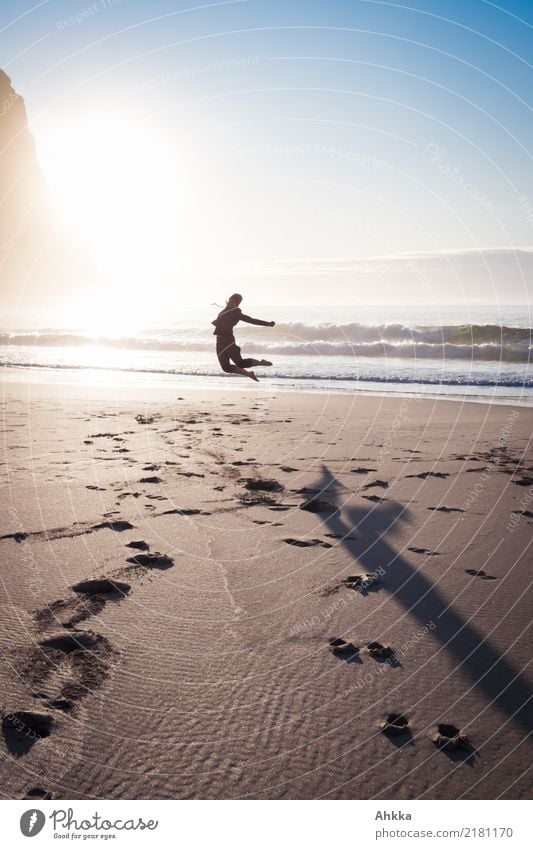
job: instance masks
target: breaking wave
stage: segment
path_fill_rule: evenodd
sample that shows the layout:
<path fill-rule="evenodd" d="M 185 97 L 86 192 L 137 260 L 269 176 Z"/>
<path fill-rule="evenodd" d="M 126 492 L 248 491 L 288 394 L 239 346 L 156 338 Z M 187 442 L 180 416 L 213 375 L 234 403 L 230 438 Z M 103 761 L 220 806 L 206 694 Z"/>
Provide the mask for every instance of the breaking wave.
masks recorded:
<path fill-rule="evenodd" d="M 424 359 L 529 363 L 533 345 L 532 328 L 491 324 L 439 325 L 420 325 L 411 327 L 401 324 L 368 324 L 353 322 L 342 324 L 310 324 L 295 322 L 276 325 L 266 336 L 263 329 L 240 324 L 237 335 L 246 343 L 246 352 L 315 357 L 322 356 Z M 175 352 L 211 351 L 214 347 L 211 332 L 203 327 L 188 327 L 126 337 L 98 337 L 77 333 L 50 331 L 26 333 L 0 333 L 0 346 L 65 348 L 94 346 L 125 350 Z"/>

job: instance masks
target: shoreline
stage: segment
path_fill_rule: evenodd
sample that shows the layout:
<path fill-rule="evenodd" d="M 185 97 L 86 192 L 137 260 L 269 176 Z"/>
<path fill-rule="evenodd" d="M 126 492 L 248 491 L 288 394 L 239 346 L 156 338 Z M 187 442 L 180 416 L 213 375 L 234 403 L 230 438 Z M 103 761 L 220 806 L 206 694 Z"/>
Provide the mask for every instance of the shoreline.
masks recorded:
<path fill-rule="evenodd" d="M 150 389 L 168 389 L 170 384 L 178 390 L 221 392 L 241 390 L 239 383 L 249 387 L 252 381 L 231 376 L 226 376 L 172 374 L 167 372 L 78 367 L 66 367 L 1 366 L 1 383 L 8 385 L 14 384 L 87 386 L 100 387 L 135 385 Z M 453 401 L 460 404 L 471 403 L 492 406 L 516 406 L 526 409 L 533 407 L 533 388 L 526 387 L 531 393 L 530 397 L 500 396 L 483 393 L 476 395 L 469 393 L 460 394 L 461 386 L 457 384 L 441 385 L 456 388 L 457 392 L 408 391 L 409 384 L 399 382 L 386 384 L 397 388 L 385 390 L 382 383 L 376 381 L 376 388 L 351 387 L 344 389 L 337 386 L 327 387 L 320 385 L 306 386 L 285 385 L 282 381 L 294 381 L 294 378 L 277 378 L 269 380 L 268 374 L 264 374 L 255 388 L 285 394 L 318 394 L 343 397 L 382 398 L 401 398 L 434 401 Z M 429 386 L 429 384 L 411 384 L 415 386 Z M 130 377 L 126 383 L 119 378 Z M 504 390 L 509 387 L 493 387 Z M 371 380 L 360 383 L 372 384 Z M 472 384 L 470 388 L 477 388 Z"/>

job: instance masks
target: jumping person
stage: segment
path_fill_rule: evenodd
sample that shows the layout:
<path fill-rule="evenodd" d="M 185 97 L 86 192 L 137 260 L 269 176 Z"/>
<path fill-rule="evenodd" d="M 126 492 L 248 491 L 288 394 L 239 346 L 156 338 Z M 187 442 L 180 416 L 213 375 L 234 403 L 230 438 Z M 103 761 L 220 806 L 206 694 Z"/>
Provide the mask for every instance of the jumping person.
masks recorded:
<path fill-rule="evenodd" d="M 215 327 L 214 334 L 217 338 L 216 343 L 217 356 L 221 367 L 224 372 L 243 375 L 257 381 L 259 381 L 254 372 L 245 370 L 258 366 L 270 366 L 273 364 L 266 360 L 256 360 L 251 358 L 243 359 L 241 355 L 241 349 L 237 346 L 233 332 L 233 328 L 240 320 L 255 325 L 274 327 L 275 322 L 256 319 L 243 314 L 240 309 L 242 298 L 241 294 L 235 293 L 227 300 L 225 308 L 221 311 L 212 323 Z"/>

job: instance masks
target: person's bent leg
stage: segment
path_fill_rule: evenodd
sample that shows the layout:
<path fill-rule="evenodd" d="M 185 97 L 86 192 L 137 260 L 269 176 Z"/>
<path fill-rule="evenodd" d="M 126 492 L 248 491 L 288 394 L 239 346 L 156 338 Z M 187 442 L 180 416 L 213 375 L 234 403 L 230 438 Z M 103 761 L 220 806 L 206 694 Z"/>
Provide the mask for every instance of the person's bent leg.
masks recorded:
<path fill-rule="evenodd" d="M 227 373 L 236 373 L 236 367 L 230 362 L 230 354 L 231 344 L 226 343 L 226 341 L 220 337 L 217 337 L 217 346 L 216 350 L 219 363 L 222 370 Z"/>
<path fill-rule="evenodd" d="M 222 370 L 227 373 L 236 373 L 239 369 L 229 361 L 229 358 L 218 356 L 219 363 Z"/>
<path fill-rule="evenodd" d="M 258 379 L 253 371 L 247 371 L 235 365 L 235 369 L 234 373 L 243 375 L 259 383 L 259 379 Z"/>
<path fill-rule="evenodd" d="M 233 343 L 228 349 L 228 354 L 230 358 L 239 368 L 244 369 L 251 368 L 262 365 L 264 362 L 253 358 L 243 358 L 242 356 L 240 347 Z"/>
<path fill-rule="evenodd" d="M 245 368 L 251 366 L 249 365 L 256 362 L 253 360 L 243 360 L 239 347 L 235 343 L 226 349 L 229 357 L 234 364 L 235 372 L 244 376 L 248 377 L 259 383 L 258 379 L 253 371 L 246 371 Z"/>
<path fill-rule="evenodd" d="M 234 374 L 245 376 L 258 382 L 258 380 L 253 372 L 248 372 L 243 368 L 238 365 L 231 364 L 230 357 L 234 360 L 234 353 L 239 360 L 240 358 L 240 350 L 234 343 L 219 337 L 217 339 L 217 355 L 220 366 L 224 372 Z M 233 349 L 237 349 L 236 353 Z"/>
<path fill-rule="evenodd" d="M 250 368 L 262 365 L 263 361 L 258 360 L 251 358 L 247 358 L 243 359 L 241 358 L 239 363 L 240 367 L 245 368 Z"/>

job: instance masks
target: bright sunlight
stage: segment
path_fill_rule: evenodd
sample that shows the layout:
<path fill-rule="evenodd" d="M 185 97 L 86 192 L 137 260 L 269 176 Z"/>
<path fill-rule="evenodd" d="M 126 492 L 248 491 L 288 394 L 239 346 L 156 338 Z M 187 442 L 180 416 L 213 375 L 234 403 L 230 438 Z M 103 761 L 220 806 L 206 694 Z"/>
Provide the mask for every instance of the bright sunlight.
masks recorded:
<path fill-rule="evenodd" d="M 60 211 L 86 244 L 97 267 L 109 280 L 115 291 L 110 300 L 120 304 L 128 325 L 145 313 L 156 292 L 161 294 L 172 285 L 178 275 L 183 276 L 190 262 L 190 240 L 186 237 L 191 215 L 192 193 L 181 153 L 173 150 L 165 132 L 143 126 L 138 117 L 91 113 L 91 117 L 81 116 L 61 125 L 54 124 L 43 126 L 40 133 L 39 156 L 43 170 Z M 83 310 L 83 320 L 93 329 L 109 330 L 110 319 L 115 323 L 118 315 L 114 309 L 107 309 L 108 317 L 103 316 L 97 304 L 93 313 Z"/>

